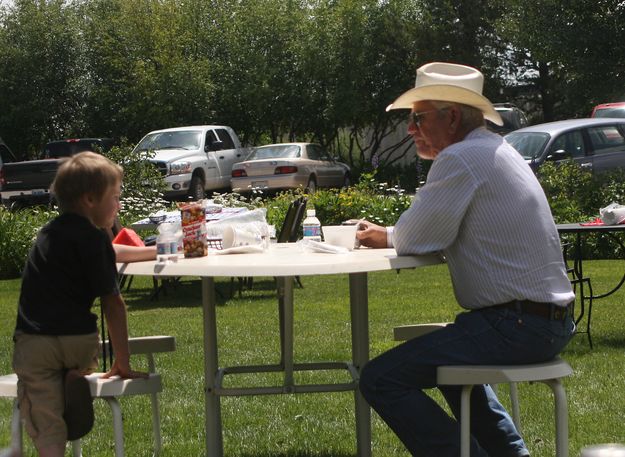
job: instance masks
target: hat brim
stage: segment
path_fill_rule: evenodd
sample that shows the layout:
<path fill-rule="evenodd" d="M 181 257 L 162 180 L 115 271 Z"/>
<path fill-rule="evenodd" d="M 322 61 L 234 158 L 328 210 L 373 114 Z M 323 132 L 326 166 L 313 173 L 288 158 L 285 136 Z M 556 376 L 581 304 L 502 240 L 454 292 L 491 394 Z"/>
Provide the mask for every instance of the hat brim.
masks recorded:
<path fill-rule="evenodd" d="M 428 85 L 411 89 L 402 94 L 391 104 L 386 109 L 386 111 L 397 109 L 412 109 L 414 102 L 429 100 L 459 103 L 475 107 L 484 113 L 484 118 L 502 127 L 503 121 L 501 117 L 494 108 L 491 102 L 485 97 L 473 91 L 460 87 L 449 85 Z"/>

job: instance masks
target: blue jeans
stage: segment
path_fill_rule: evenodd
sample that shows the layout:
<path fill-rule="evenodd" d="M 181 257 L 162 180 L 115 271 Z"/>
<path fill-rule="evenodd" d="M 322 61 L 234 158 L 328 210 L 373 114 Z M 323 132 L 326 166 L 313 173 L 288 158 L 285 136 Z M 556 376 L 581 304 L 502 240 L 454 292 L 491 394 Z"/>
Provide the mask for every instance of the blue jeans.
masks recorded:
<path fill-rule="evenodd" d="M 366 400 L 397 435 L 412 455 L 430 457 L 457 457 L 460 453 L 459 424 L 425 393 L 424 389 L 439 387 L 456 418 L 460 416 L 460 386 L 436 386 L 436 367 L 441 365 L 502 364 L 521 364 L 542 362 L 553 358 L 563 349 L 574 334 L 575 326 L 570 316 L 563 320 L 551 320 L 538 316 L 507 309 L 487 308 L 458 314 L 454 323 L 434 332 L 408 341 L 371 360 L 362 370 L 359 387 Z M 491 386 L 474 386 L 471 397 L 471 457 L 511 457 L 528 456 L 529 452 L 508 414 L 500 403 Z"/>

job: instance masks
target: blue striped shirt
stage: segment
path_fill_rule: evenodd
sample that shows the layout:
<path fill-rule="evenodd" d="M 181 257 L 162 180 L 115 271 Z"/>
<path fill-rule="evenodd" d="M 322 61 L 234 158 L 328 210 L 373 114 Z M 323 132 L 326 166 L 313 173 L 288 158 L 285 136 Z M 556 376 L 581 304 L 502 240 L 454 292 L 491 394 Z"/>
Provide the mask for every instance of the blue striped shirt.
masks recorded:
<path fill-rule="evenodd" d="M 575 298 L 567 276 L 557 230 L 545 195 L 536 177 L 520 155 L 498 135 L 479 128 L 468 134 L 463 141 L 453 144 L 441 151 L 432 164 L 426 184 L 418 192 L 410 208 L 402 214 L 393 230 L 392 240 L 398 254 L 420 254 L 442 251 L 446 258 L 457 300 L 463 308 L 476 309 L 521 299 L 565 305 Z"/>

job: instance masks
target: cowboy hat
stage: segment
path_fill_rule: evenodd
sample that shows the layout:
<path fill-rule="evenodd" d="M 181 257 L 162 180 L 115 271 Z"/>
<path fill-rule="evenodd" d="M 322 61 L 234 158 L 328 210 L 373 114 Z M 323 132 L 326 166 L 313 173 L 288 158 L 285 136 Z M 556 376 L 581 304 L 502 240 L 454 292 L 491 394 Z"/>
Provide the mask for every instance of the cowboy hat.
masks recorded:
<path fill-rule="evenodd" d="M 424 65 L 417 69 L 415 87 L 405 92 L 386 108 L 386 112 L 393 109 L 411 109 L 414 103 L 423 100 L 443 101 L 464 104 L 474 107 L 483 112 L 485 118 L 501 126 L 503 122 L 499 114 L 495 110 L 491 102 L 482 95 L 484 77 L 480 71 L 472 67 L 456 64 L 440 62 L 432 62 Z"/>

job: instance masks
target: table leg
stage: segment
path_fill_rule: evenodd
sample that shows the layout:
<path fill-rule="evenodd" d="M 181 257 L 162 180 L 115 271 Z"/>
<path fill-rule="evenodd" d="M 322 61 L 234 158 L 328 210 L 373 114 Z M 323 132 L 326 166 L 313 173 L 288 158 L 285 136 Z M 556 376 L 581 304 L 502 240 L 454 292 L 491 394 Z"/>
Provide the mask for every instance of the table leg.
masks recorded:
<path fill-rule="evenodd" d="M 281 345 L 282 352 L 281 357 L 281 361 L 284 371 L 284 382 L 285 392 L 292 392 L 294 383 L 293 375 L 294 365 L 294 320 L 293 287 L 294 277 L 283 277 L 278 278 L 279 300 L 279 305 L 281 308 Z"/>
<path fill-rule="evenodd" d="M 349 275 L 350 299 L 350 308 L 352 324 L 352 359 L 358 373 L 369 359 L 368 301 L 367 286 L 367 273 L 355 273 Z M 358 457 L 371 457 L 371 418 L 370 407 L 360 392 L 357 388 L 354 394 L 355 400 L 357 453 Z"/>
<path fill-rule="evenodd" d="M 217 335 L 216 316 L 216 303 L 214 278 L 202 278 L 203 329 L 204 333 L 204 364 L 205 370 L 204 374 L 205 386 L 205 425 L 206 453 L 207 457 L 223 457 L 223 446 L 220 403 L 220 399 L 215 392 L 215 380 L 218 369 Z"/>

